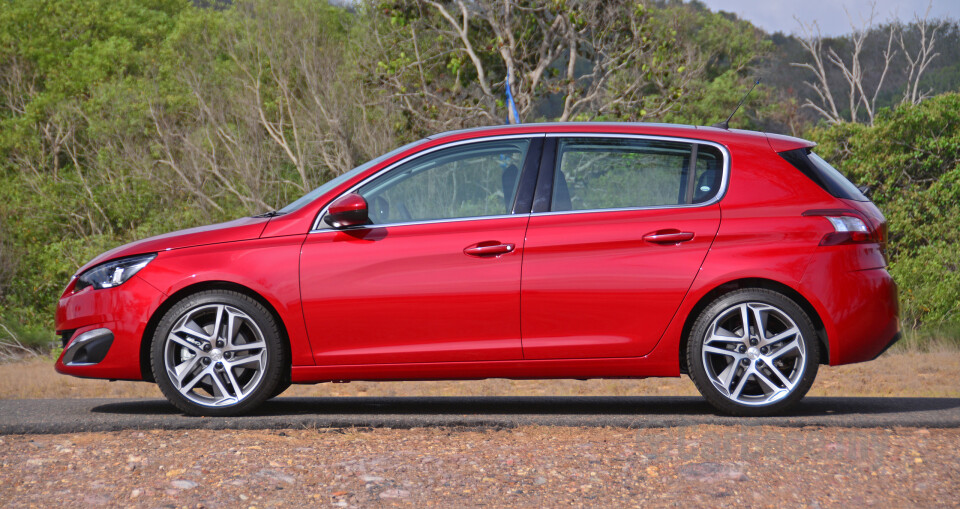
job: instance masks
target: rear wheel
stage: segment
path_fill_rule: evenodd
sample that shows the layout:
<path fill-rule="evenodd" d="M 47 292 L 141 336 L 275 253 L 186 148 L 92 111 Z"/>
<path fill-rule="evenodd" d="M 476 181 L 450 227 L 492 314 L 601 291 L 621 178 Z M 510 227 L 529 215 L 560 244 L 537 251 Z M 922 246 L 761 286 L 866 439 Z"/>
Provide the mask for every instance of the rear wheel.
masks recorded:
<path fill-rule="evenodd" d="M 687 350 L 687 360 L 690 376 L 701 393 L 714 407 L 726 413 L 737 415 L 765 415 L 782 411 L 800 400 L 810 388 L 817 374 L 819 363 L 819 345 L 811 319 L 794 301 L 780 293 L 764 289 L 745 289 L 729 293 L 717 299 L 702 312 L 693 326 Z"/>
<path fill-rule="evenodd" d="M 289 372 L 289 362 L 282 344 L 279 329 L 271 314 L 257 301 L 241 293 L 223 290 L 209 290 L 192 295 L 177 303 L 163 316 L 154 335 L 151 353 L 151 365 L 155 379 L 167 399 L 179 409 L 190 415 L 219 416 L 237 415 L 249 411 L 273 395 L 283 382 L 285 372 Z"/>

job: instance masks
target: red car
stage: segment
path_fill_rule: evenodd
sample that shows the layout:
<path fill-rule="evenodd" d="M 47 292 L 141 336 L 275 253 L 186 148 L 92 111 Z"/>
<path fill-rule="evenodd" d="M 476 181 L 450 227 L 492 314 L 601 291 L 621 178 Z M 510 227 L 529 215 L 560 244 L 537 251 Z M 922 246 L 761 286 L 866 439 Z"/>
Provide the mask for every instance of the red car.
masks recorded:
<path fill-rule="evenodd" d="M 705 398 L 721 411 L 747 416 L 779 412 L 801 399 L 813 383 L 819 364 L 839 365 L 874 359 L 899 337 L 897 290 L 885 267 L 886 222 L 879 210 L 835 169 L 811 151 L 813 142 L 778 135 L 715 128 L 649 124 L 557 124 L 482 128 L 441 134 L 402 147 L 340 176 L 276 212 L 141 240 L 104 253 L 79 269 L 60 298 L 55 324 L 64 346 L 56 371 L 79 377 L 155 381 L 173 405 L 191 415 L 232 415 L 247 412 L 295 383 L 365 380 L 624 378 L 689 375 Z"/>

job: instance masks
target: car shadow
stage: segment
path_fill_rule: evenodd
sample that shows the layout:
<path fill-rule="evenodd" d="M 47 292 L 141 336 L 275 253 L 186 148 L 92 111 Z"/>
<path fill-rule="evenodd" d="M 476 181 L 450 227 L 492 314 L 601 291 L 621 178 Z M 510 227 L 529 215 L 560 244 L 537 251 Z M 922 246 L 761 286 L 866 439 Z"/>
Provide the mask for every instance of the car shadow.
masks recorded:
<path fill-rule="evenodd" d="M 481 397 L 361 397 L 277 398 L 267 402 L 246 417 L 288 416 L 381 415 L 519 415 L 590 415 L 605 416 L 614 415 L 637 416 L 720 416 L 704 399 L 697 397 L 512 397 L 485 396 Z M 811 397 L 803 400 L 788 412 L 764 419 L 791 417 L 867 414 L 899 414 L 947 410 L 960 407 L 960 398 L 849 397 Z M 94 413 L 145 415 L 181 415 L 180 411 L 164 400 L 131 400 L 101 404 L 91 409 Z"/>

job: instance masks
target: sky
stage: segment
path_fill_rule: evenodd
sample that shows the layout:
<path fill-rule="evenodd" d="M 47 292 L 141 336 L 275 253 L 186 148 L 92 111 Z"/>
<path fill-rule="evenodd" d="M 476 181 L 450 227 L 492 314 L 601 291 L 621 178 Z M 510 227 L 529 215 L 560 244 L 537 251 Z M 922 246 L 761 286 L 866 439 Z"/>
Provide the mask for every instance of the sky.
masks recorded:
<path fill-rule="evenodd" d="M 876 11 L 875 23 L 881 23 L 897 19 L 904 21 L 912 21 L 915 11 L 921 18 L 930 4 L 930 18 L 960 18 L 960 0 L 877 0 L 805 0 L 801 1 L 789 0 L 700 0 L 712 10 L 716 11 L 721 10 L 735 13 L 741 18 L 749 21 L 770 33 L 778 31 L 795 34 L 800 33 L 800 26 L 794 17 L 799 18 L 805 23 L 816 20 L 823 36 L 836 36 L 851 32 L 850 16 L 858 26 L 862 25 L 861 18 L 866 19 L 870 16 L 871 4 L 876 3 Z M 849 11 L 849 18 L 843 7 Z"/>

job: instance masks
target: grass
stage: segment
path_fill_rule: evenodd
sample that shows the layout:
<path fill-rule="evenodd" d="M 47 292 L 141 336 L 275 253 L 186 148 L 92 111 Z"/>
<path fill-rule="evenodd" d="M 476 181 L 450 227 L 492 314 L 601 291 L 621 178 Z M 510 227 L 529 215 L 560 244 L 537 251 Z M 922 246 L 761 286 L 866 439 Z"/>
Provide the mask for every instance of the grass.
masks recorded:
<path fill-rule="evenodd" d="M 0 322 L 0 362 L 13 361 L 26 357 L 38 357 L 37 349 L 34 345 L 28 342 L 26 344 L 8 327 Z"/>
<path fill-rule="evenodd" d="M 357 382 L 346 384 L 293 385 L 283 396 L 317 397 L 388 396 L 639 396 L 665 395 L 680 396 L 699 394 L 686 376 L 679 378 L 653 378 L 641 380 L 516 380 L 494 379 L 478 381 L 400 382 Z M 870 362 L 836 367 L 821 366 L 817 380 L 809 394 L 814 396 L 960 397 L 960 350 L 951 343 L 925 344 L 921 350 L 908 344 L 893 349 L 876 360 Z M 57 374 L 53 368 L 54 359 L 49 357 L 34 357 L 28 359 L 0 364 L 0 399 L 49 398 L 163 398 L 156 385 L 140 382 L 116 382 L 82 379 Z"/>
<path fill-rule="evenodd" d="M 903 338 L 890 350 L 894 352 L 921 352 L 951 350 L 960 350 L 960 326 L 953 326 L 944 328 L 932 328 L 917 330 L 909 330 L 904 331 Z"/>
<path fill-rule="evenodd" d="M 55 352 L 58 356 L 60 348 L 59 341 L 55 339 L 53 332 L 46 328 L 40 327 L 31 327 L 20 324 L 0 321 L 0 362 L 8 362 L 28 357 L 34 357 Z"/>

